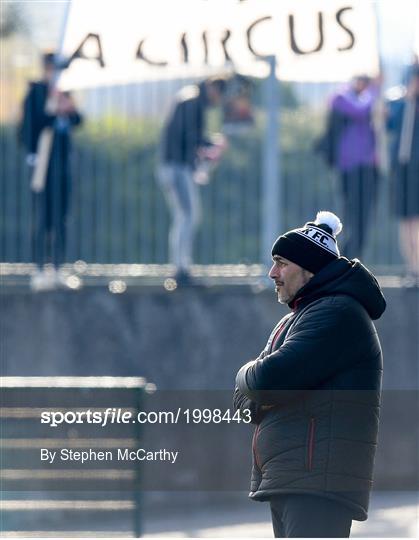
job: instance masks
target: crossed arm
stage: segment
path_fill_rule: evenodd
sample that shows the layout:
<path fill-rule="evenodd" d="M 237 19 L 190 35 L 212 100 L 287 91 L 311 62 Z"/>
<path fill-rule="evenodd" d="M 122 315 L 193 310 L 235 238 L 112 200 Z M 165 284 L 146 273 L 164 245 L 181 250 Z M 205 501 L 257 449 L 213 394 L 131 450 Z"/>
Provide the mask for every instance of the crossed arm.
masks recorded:
<path fill-rule="evenodd" d="M 249 408 L 261 413 L 261 407 L 280 405 L 296 398 L 308 390 L 318 388 L 323 382 L 346 366 L 352 359 L 345 349 L 345 345 L 355 330 L 353 311 L 338 298 L 331 298 L 324 302 L 319 302 L 309 308 L 296 324 L 290 335 L 284 342 L 281 347 L 272 353 L 249 362 L 242 367 L 237 374 L 234 404 L 237 409 Z M 353 342 L 354 354 L 356 354 L 357 343 Z"/>

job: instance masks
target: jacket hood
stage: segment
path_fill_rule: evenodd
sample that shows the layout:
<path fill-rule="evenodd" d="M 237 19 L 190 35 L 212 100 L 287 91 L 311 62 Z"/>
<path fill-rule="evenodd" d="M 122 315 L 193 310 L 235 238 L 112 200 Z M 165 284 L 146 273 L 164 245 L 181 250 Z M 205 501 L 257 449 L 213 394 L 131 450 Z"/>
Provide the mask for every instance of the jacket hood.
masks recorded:
<path fill-rule="evenodd" d="M 338 294 L 350 296 L 360 303 L 366 310 L 371 318 L 375 320 L 381 317 L 385 310 L 386 306 L 386 301 L 377 280 L 371 272 L 357 259 L 350 261 L 344 257 L 340 257 L 326 266 L 311 279 L 307 284 L 298 291 L 296 297 L 289 305 L 290 309 L 298 310 L 315 300 L 322 297 Z"/>

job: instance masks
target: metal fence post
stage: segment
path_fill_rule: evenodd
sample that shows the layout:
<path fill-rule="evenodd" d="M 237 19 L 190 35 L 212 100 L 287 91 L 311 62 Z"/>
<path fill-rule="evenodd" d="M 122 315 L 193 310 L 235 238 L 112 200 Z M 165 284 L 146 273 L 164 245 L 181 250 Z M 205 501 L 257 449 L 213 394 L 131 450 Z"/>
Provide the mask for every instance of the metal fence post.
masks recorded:
<path fill-rule="evenodd" d="M 133 512 L 133 527 L 134 537 L 139 538 L 142 536 L 143 528 L 142 516 L 143 494 L 141 489 L 143 468 L 138 466 L 136 468 L 136 474 L 134 486 L 133 499 L 134 505 Z M 136 392 L 136 410 L 137 414 L 144 409 L 144 388 L 138 388 Z M 143 426 L 138 422 L 135 426 L 137 440 L 141 440 L 143 432 Z"/>
<path fill-rule="evenodd" d="M 269 64 L 269 74 L 264 83 L 264 106 L 266 113 L 266 120 L 263 150 L 262 177 L 262 198 L 261 227 L 260 260 L 269 267 L 271 262 L 270 253 L 273 241 L 280 232 L 282 211 L 281 201 L 280 160 L 279 143 L 279 120 L 280 98 L 276 73 L 276 56 L 269 56 L 263 59 Z"/>

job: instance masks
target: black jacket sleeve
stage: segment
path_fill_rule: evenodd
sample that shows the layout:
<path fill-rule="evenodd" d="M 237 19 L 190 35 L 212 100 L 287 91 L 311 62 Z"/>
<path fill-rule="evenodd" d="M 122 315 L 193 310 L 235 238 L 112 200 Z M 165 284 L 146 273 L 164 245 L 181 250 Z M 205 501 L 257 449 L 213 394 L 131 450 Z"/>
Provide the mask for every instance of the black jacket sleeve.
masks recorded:
<path fill-rule="evenodd" d="M 355 317 L 353 304 L 344 301 L 339 297 L 330 297 L 317 302 L 300 317 L 279 349 L 261 359 L 250 362 L 238 371 L 236 382 L 239 391 L 256 403 L 268 405 L 285 403 L 296 397 L 298 393 L 317 388 L 330 377 L 346 367 L 355 357 L 359 358 L 356 339 L 359 314 Z M 347 352 L 353 351 L 353 355 Z"/>
<path fill-rule="evenodd" d="M 22 145 L 28 153 L 36 153 L 37 149 L 38 141 L 40 134 L 44 128 L 52 126 L 56 117 L 45 112 L 45 107 L 47 96 L 47 84 L 40 82 L 35 82 L 30 85 L 28 92 L 24 100 L 21 126 L 19 128 L 19 138 Z"/>
<path fill-rule="evenodd" d="M 238 387 L 236 385 L 233 398 L 233 406 L 235 410 L 239 410 L 242 414 L 245 410 L 249 410 L 251 415 L 251 423 L 258 424 L 263 416 L 263 413 L 260 406 L 250 400 L 246 395 L 241 393 Z"/>

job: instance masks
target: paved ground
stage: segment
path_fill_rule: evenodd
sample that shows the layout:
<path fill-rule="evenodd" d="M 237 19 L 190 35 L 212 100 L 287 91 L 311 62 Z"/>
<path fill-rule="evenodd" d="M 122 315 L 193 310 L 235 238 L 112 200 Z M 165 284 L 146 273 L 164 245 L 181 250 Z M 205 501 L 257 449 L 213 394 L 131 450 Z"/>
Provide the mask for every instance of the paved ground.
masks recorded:
<path fill-rule="evenodd" d="M 214 509 L 191 513 L 187 512 L 163 519 L 157 516 L 145 521 L 145 537 L 149 538 L 158 537 L 170 538 L 175 537 L 197 537 L 238 538 L 273 537 L 268 508 L 268 504 L 249 502 L 239 508 L 221 511 Z M 370 518 L 367 522 L 354 522 L 351 536 L 357 538 L 419 538 L 419 492 L 398 492 L 384 493 L 375 493 L 371 502 Z"/>
<path fill-rule="evenodd" d="M 174 494 L 174 504 L 178 504 L 178 510 L 170 512 L 166 505 L 153 504 L 147 511 L 143 512 L 144 536 L 148 538 L 269 538 L 273 537 L 268 506 L 264 503 L 257 503 L 246 500 L 244 494 L 243 503 L 231 503 L 230 508 L 199 505 L 195 498 L 195 505 L 185 504 Z M 82 511 L 75 520 L 64 513 L 55 516 L 57 521 L 46 521 L 39 511 L 34 514 L 32 521 L 28 521 L 28 516 L 23 516 L 11 527 L 10 518 L 2 523 L 0 538 L 113 538 L 132 537 L 132 509 L 127 512 L 120 510 L 113 512 L 101 512 L 95 515 L 85 515 Z M 419 492 L 377 492 L 372 497 L 369 520 L 365 522 L 354 522 L 351 537 L 356 538 L 419 538 Z M 8 520 L 8 526 L 3 527 Z"/>

